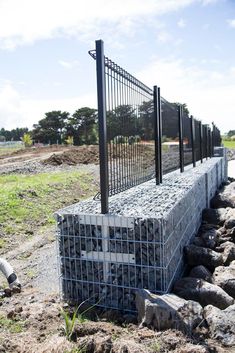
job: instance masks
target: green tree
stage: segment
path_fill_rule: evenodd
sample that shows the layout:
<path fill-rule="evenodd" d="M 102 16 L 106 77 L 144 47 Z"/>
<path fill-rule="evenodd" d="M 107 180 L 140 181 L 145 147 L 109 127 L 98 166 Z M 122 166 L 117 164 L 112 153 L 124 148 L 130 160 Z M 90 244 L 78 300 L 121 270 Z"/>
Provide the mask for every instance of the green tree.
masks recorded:
<path fill-rule="evenodd" d="M 123 136 L 127 137 L 136 135 L 138 131 L 139 126 L 138 125 L 138 121 L 136 116 L 135 109 L 130 105 L 118 105 L 114 110 L 110 111 L 107 112 L 107 130 L 108 140 L 112 140 L 117 136 Z"/>
<path fill-rule="evenodd" d="M 140 129 L 140 136 L 145 140 L 152 140 L 154 137 L 154 122 L 153 117 L 154 111 L 153 100 L 148 100 L 150 101 L 144 101 L 140 107 L 140 123 L 139 121 Z"/>
<path fill-rule="evenodd" d="M 231 137 L 235 135 L 235 130 L 230 130 L 227 134 L 228 137 Z"/>
<path fill-rule="evenodd" d="M 60 111 L 53 111 L 45 113 L 45 118 L 40 120 L 38 123 L 33 125 L 32 136 L 34 140 L 40 142 L 45 143 L 49 143 L 54 144 L 58 142 L 61 143 L 63 139 L 68 118 L 69 118 L 69 113 L 65 111 L 64 112 Z"/>
<path fill-rule="evenodd" d="M 10 130 L 6 130 L 3 128 L 0 129 L 0 135 L 5 137 L 5 140 L 8 141 L 20 141 L 22 139 L 23 135 L 29 131 L 28 128 L 24 127 L 26 128 L 17 128 Z"/>
<path fill-rule="evenodd" d="M 97 131 L 97 110 L 87 107 L 82 107 L 74 112 L 74 114 L 68 120 L 66 127 L 66 136 L 74 136 L 74 144 L 76 145 L 89 144 L 93 144 L 97 143 L 98 136 Z"/>
<path fill-rule="evenodd" d="M 189 110 L 186 103 L 182 103 L 177 102 L 173 103 L 172 104 L 177 108 L 180 104 L 183 108 L 183 110 L 186 115 L 189 116 L 190 114 Z"/>

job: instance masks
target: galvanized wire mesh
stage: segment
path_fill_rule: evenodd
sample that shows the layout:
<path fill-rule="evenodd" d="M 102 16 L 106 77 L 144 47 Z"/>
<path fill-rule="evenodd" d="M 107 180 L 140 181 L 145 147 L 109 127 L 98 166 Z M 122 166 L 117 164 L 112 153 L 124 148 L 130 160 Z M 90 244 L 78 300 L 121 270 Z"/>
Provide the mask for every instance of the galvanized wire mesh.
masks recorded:
<path fill-rule="evenodd" d="M 178 113 L 178 105 L 176 104 L 170 103 L 166 100 L 162 98 L 161 100 L 162 122 L 162 143 L 163 141 L 162 150 L 162 164 L 163 174 L 170 172 L 179 168 L 179 129 L 178 118 L 179 120 Z"/>
<path fill-rule="evenodd" d="M 107 57 L 105 57 L 105 80 L 106 102 L 107 139 L 108 149 L 109 194 L 111 196 L 148 180 L 155 176 L 155 165 L 154 160 L 155 156 L 154 145 L 154 123 L 153 116 L 154 112 L 153 101 L 153 90 L 149 88 Z M 96 51 L 91 51 L 92 58 L 96 58 Z"/>
<path fill-rule="evenodd" d="M 103 41 L 96 41 L 96 49 L 88 53 L 96 60 L 99 124 L 100 172 L 100 193 L 96 196 L 101 199 L 101 210 L 103 214 L 108 213 L 108 197 L 128 189 L 155 177 L 157 185 L 162 182 L 162 175 L 179 168 L 183 172 L 185 166 L 191 164 L 195 167 L 197 161 L 213 156 L 213 147 L 220 144 L 220 132 L 213 124 L 213 131 L 206 125 L 201 126 L 200 122 L 189 116 L 184 106 L 177 103 L 170 103 L 160 96 L 160 88 L 156 86 L 151 89 L 104 55 Z"/>

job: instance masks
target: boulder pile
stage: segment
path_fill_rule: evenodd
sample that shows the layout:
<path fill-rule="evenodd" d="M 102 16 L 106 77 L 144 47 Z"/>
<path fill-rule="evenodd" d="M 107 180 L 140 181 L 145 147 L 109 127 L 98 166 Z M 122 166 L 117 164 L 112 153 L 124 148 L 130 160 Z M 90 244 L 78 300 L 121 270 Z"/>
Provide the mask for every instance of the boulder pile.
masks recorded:
<path fill-rule="evenodd" d="M 202 223 L 198 233 L 193 242 L 185 247 L 185 259 L 188 266 L 187 275 L 175 282 L 173 289 L 173 294 L 159 295 L 155 295 L 145 290 L 139 291 L 136 296 L 136 305 L 138 312 L 138 317 L 141 325 L 151 326 L 157 329 L 176 328 L 186 331 L 190 331 L 198 325 L 203 324 L 207 326 L 211 337 L 217 339 L 226 346 L 231 346 L 235 345 L 235 181 L 231 180 L 224 187 L 211 201 L 211 208 L 204 210 L 202 216 Z"/>

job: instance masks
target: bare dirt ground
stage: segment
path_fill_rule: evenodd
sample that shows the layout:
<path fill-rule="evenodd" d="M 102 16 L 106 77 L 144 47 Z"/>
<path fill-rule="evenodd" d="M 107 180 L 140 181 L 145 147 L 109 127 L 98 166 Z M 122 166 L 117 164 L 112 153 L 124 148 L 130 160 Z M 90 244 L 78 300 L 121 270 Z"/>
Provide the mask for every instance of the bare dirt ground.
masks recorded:
<path fill-rule="evenodd" d="M 157 332 L 147 328 L 138 327 L 135 317 L 111 312 L 92 311 L 88 312 L 89 319 L 76 323 L 71 342 L 66 338 L 63 330 L 64 321 L 60 313 L 62 308 L 72 310 L 62 300 L 59 295 L 59 286 L 57 266 L 57 257 L 55 237 L 55 226 L 49 226 L 42 229 L 38 228 L 30 239 L 24 241 L 12 250 L 7 250 L 3 256 L 12 264 L 22 283 L 22 293 L 13 293 L 11 297 L 6 297 L 0 301 L 0 353 L 82 353 L 127 353 L 156 352 L 165 353 L 169 352 L 182 353 L 233 353 L 234 349 L 222 347 L 220 343 L 209 339 L 206 327 L 200 327 L 194 332 L 187 335 L 175 330 L 170 330 L 163 332 Z M 53 164 L 49 161 L 55 161 L 57 157 L 66 154 L 68 159 L 70 153 L 68 148 L 49 147 L 30 152 L 26 150 L 11 155 L 1 156 L 0 161 L 0 174 L 21 173 L 35 173 L 46 170 L 53 171 L 57 168 L 68 170 L 72 168 L 82 168 L 92 173 L 98 178 L 98 166 L 94 164 L 94 150 L 87 152 L 87 163 L 82 165 L 75 163 L 69 166 L 62 163 Z M 71 149 L 71 160 L 73 160 L 75 149 Z M 82 159 L 87 150 L 81 149 Z M 5 282 L 0 276 L 0 284 Z M 41 162 L 47 159 L 45 163 Z"/>

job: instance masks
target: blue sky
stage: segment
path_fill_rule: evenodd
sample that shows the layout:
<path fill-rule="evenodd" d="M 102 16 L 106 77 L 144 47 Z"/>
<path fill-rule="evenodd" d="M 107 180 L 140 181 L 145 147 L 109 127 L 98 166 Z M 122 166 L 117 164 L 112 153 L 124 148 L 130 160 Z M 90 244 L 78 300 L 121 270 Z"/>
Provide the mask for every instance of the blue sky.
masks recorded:
<path fill-rule="evenodd" d="M 71 113 L 83 106 L 96 107 L 96 88 L 95 63 L 87 52 L 95 47 L 95 39 L 104 39 L 106 55 L 151 87 L 156 84 L 160 86 L 162 95 L 169 101 L 187 103 L 191 114 L 207 123 L 214 121 L 223 133 L 235 127 L 235 1 L 231 0 L 108 0 L 20 0 L 0 0 L 0 127 L 10 128 L 26 126 L 30 127 L 44 117 L 44 113 L 51 110 L 65 110 Z"/>

